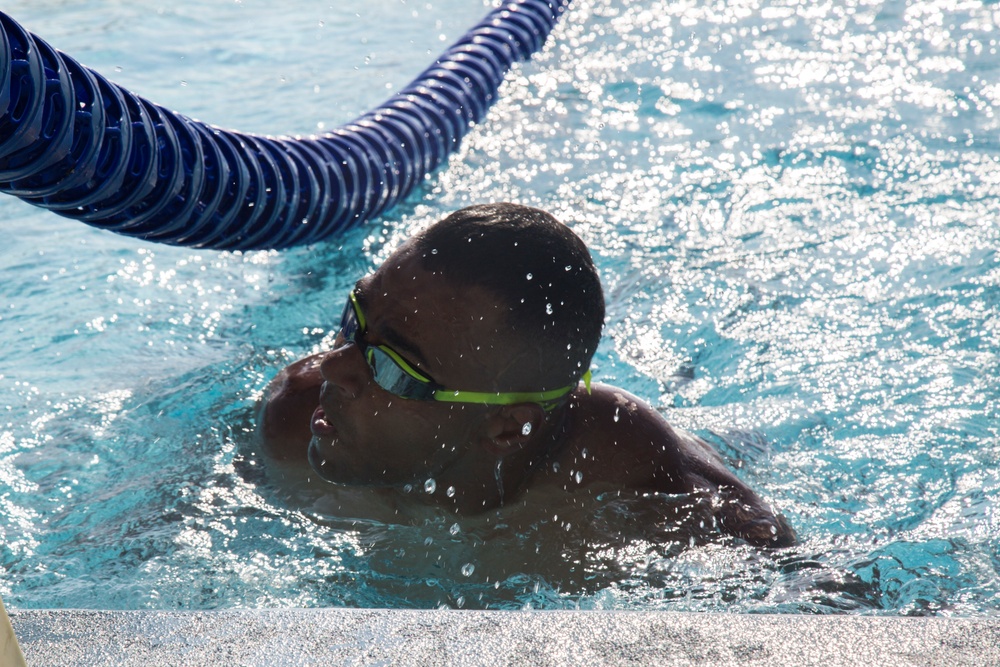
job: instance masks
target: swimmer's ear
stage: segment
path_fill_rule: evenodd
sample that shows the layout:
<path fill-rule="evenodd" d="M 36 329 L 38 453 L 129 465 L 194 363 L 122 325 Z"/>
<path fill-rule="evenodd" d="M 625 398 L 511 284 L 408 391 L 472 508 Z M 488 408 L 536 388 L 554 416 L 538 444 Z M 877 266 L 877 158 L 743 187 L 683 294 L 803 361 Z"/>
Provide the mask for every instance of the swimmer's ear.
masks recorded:
<path fill-rule="evenodd" d="M 483 445 L 490 452 L 498 456 L 509 454 L 525 447 L 532 440 L 544 421 L 545 413 L 540 405 L 532 403 L 523 403 L 514 405 L 500 406 L 490 412 L 486 419 L 484 430 Z"/>

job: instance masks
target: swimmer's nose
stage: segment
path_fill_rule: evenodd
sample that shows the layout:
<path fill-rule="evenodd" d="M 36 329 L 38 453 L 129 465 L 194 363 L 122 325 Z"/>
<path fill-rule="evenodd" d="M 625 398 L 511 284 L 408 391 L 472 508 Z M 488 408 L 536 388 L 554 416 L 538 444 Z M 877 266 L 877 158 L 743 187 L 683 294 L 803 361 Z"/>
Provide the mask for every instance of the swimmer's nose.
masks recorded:
<path fill-rule="evenodd" d="M 368 379 L 368 370 L 362 354 L 357 345 L 353 343 L 348 343 L 335 348 L 325 355 L 320 365 L 320 373 L 322 378 L 345 397 L 353 399 L 359 397 Z"/>

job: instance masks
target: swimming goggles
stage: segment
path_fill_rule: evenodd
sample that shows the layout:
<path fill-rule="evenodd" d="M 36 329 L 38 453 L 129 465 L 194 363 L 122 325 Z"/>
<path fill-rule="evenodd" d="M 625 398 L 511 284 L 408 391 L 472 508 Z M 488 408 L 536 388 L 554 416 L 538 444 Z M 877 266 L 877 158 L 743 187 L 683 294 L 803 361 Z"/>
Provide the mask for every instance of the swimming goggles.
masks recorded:
<path fill-rule="evenodd" d="M 373 379 L 381 388 L 394 395 L 406 399 L 496 405 L 507 405 L 519 403 L 539 403 L 546 411 L 554 409 L 578 384 L 541 392 L 481 392 L 449 390 L 417 370 L 392 348 L 384 345 L 368 345 L 364 339 L 367 328 L 366 319 L 353 290 L 345 306 L 341 320 L 340 331 L 346 341 L 354 343 L 362 353 L 371 371 Z M 591 374 L 589 370 L 581 377 L 590 393 Z"/>

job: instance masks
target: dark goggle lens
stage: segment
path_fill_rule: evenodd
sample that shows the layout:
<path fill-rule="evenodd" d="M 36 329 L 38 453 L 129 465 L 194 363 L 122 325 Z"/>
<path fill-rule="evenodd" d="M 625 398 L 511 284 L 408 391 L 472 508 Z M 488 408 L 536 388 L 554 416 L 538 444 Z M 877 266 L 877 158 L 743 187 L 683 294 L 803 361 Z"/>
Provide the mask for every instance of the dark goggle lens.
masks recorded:
<path fill-rule="evenodd" d="M 434 390 L 431 386 L 415 378 L 398 365 L 387 353 L 377 347 L 368 347 L 366 351 L 366 358 L 371 369 L 374 380 L 382 388 L 388 392 L 405 399 L 424 400 L 429 400 L 433 398 Z"/>
<path fill-rule="evenodd" d="M 353 301 L 348 299 L 343 311 L 340 325 L 341 333 L 346 341 L 350 341 L 357 342 L 360 325 L 356 310 Z"/>

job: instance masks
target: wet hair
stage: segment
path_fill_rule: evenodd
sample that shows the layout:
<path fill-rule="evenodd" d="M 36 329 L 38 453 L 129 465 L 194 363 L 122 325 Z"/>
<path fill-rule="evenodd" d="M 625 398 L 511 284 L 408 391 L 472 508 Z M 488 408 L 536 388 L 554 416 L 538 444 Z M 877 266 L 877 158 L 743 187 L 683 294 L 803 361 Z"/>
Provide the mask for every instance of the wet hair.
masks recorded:
<path fill-rule="evenodd" d="M 479 286 L 494 294 L 508 307 L 507 322 L 512 332 L 524 342 L 538 348 L 544 375 L 563 384 L 574 382 L 586 371 L 600 339 L 605 311 L 603 292 L 594 263 L 584 242 L 566 226 L 545 211 L 511 203 L 498 203 L 468 207 L 455 212 L 417 236 L 413 246 L 424 270 L 439 273 L 452 284 Z"/>

